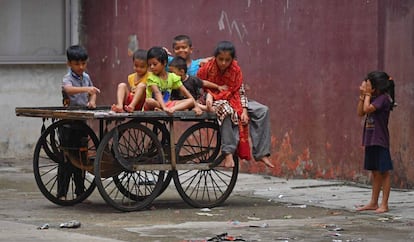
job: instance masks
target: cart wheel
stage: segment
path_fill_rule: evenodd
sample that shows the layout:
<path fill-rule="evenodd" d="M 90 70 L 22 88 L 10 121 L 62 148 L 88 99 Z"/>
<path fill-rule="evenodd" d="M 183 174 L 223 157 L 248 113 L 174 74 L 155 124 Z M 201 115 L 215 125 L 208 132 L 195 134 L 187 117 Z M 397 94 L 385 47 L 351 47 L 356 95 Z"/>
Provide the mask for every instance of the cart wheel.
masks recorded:
<path fill-rule="evenodd" d="M 70 206 L 81 202 L 87 198 L 93 191 L 95 187 L 94 178 L 93 174 L 84 169 L 80 169 L 71 164 L 67 159 L 65 160 L 64 148 L 61 143 L 62 139 L 60 129 L 65 125 L 71 125 L 75 124 L 79 129 L 87 138 L 87 152 L 78 150 L 79 158 L 83 152 L 85 159 L 93 159 L 96 153 L 96 148 L 99 142 L 93 130 L 85 123 L 81 121 L 62 120 L 54 123 L 44 130 L 37 143 L 35 149 L 33 161 L 33 169 L 36 182 L 41 192 L 47 199 L 56 204 L 66 206 Z M 77 186 L 84 186 L 84 189 L 78 188 L 85 191 L 77 195 L 75 180 L 78 180 L 74 177 L 79 175 L 84 184 L 78 183 Z M 58 192 L 62 189 L 67 191 L 66 196 L 64 200 L 58 197 Z M 93 163 L 93 160 L 88 160 L 87 162 Z"/>
<path fill-rule="evenodd" d="M 138 122 L 143 125 L 150 129 L 158 138 L 163 148 L 165 155 L 166 159 L 165 162 L 168 163 L 171 156 L 170 153 L 170 134 L 165 124 L 160 122 L 156 120 L 140 119 L 135 119 L 129 122 Z M 159 195 L 161 195 L 168 187 L 172 179 L 172 175 L 171 171 L 166 171 L 166 175 L 164 175 L 164 179 L 163 186 L 161 190 Z"/>
<path fill-rule="evenodd" d="M 223 156 L 219 155 L 221 142 L 218 124 L 207 122 L 195 124 L 185 131 L 178 141 L 176 150 L 178 163 L 210 163 L 210 169 L 206 170 L 177 170 L 173 175 L 174 182 L 178 192 L 185 202 L 191 206 L 199 208 L 206 207 L 214 207 L 223 203 L 231 193 L 236 183 L 238 172 L 238 160 L 235 156 L 235 166 L 232 168 L 222 168 L 217 166 L 223 161 Z"/>
<path fill-rule="evenodd" d="M 155 134 L 148 128 L 136 122 L 128 122 L 114 128 L 104 136 L 98 148 L 97 153 L 94 170 L 96 184 L 101 195 L 106 202 L 115 208 L 121 211 L 134 211 L 143 209 L 149 205 L 158 195 L 163 185 L 164 171 L 153 170 L 135 171 L 134 165 L 147 164 L 164 164 L 164 153 L 162 147 Z M 108 173 L 106 167 L 110 164 L 117 168 Z"/>

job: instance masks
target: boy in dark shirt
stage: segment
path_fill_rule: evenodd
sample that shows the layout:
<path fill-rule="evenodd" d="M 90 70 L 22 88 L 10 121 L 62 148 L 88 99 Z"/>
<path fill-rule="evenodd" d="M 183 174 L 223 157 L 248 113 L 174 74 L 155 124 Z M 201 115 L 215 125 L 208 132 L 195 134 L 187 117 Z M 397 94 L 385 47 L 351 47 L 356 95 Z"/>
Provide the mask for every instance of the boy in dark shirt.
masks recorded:
<path fill-rule="evenodd" d="M 202 80 L 197 77 L 188 75 L 187 72 L 187 67 L 186 60 L 179 56 L 175 56 L 169 64 L 169 70 L 177 75 L 181 77 L 181 80 L 186 89 L 190 92 L 194 99 L 195 99 L 196 103 L 194 109 L 199 108 L 204 111 L 208 110 L 205 104 L 205 96 L 202 90 L 204 88 L 213 89 L 217 89 L 220 91 L 228 89 L 226 86 L 220 86 L 214 83 L 204 80 Z M 175 90 L 172 91 L 171 98 L 173 100 L 178 100 L 183 99 L 180 93 Z"/>

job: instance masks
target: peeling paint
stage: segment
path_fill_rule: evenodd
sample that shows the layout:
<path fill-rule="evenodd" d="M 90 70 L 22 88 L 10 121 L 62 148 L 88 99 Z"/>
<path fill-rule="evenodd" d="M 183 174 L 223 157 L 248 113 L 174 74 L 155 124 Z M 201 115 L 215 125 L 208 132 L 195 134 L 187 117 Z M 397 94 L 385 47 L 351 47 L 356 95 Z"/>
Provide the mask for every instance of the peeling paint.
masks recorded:
<path fill-rule="evenodd" d="M 135 34 L 128 36 L 128 56 L 132 57 L 134 52 L 139 48 L 137 36 L 138 35 Z"/>
<path fill-rule="evenodd" d="M 171 39 L 178 34 L 190 34 L 193 41 L 194 49 L 192 56 L 198 58 L 209 56 L 218 41 L 226 39 L 235 43 L 237 50 L 237 58 L 242 68 L 245 83 L 253 87 L 247 96 L 269 106 L 272 125 L 272 160 L 276 166 L 273 170 L 255 162 L 241 161 L 242 171 L 286 177 L 308 177 L 326 179 L 343 179 L 365 183 L 369 182 L 369 173 L 362 169 L 363 150 L 360 144 L 362 130 L 360 120 L 355 114 L 355 102 L 360 79 L 372 69 L 385 68 L 397 81 L 397 101 L 401 104 L 392 115 L 390 123 L 392 157 L 395 161 L 393 187 L 414 187 L 414 142 L 409 138 L 414 135 L 413 116 L 409 111 L 414 109 L 414 101 L 410 96 L 414 91 L 412 83 L 414 56 L 406 53 L 413 53 L 414 5 L 409 1 L 356 0 L 348 1 L 299 1 L 282 0 L 266 1 L 246 1 L 228 0 L 216 5 L 199 0 L 188 0 L 178 1 L 169 8 L 165 8 L 165 1 L 109 1 L 89 0 L 82 1 L 84 12 L 82 18 L 86 27 L 84 35 L 91 58 L 88 67 L 101 88 L 100 104 L 110 105 L 116 97 L 113 82 L 131 72 L 130 58 L 125 52 L 133 49 L 134 35 L 141 48 L 148 48 L 154 45 L 171 46 Z M 184 6 L 191 6 L 191 11 L 169 18 L 159 17 L 183 10 Z M 188 23 L 184 33 L 181 25 L 172 23 Z M 119 47 L 119 51 L 114 51 L 114 46 Z M 116 7 L 117 16 L 113 16 Z"/>
<path fill-rule="evenodd" d="M 227 29 L 231 36 L 233 33 L 233 29 L 236 31 L 240 41 L 243 42 L 244 37 L 248 34 L 248 32 L 246 27 L 242 22 L 241 26 L 242 30 L 240 30 L 239 25 L 236 20 L 230 21 L 226 12 L 222 10 L 220 18 L 218 22 L 218 26 L 220 31 Z"/>

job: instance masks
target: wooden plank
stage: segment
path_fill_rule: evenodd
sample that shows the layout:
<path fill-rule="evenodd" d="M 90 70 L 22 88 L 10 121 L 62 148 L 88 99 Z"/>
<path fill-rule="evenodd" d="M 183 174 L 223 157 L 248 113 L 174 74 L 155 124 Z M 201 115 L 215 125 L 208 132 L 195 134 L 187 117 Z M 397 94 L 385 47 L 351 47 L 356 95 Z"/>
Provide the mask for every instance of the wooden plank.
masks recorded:
<path fill-rule="evenodd" d="M 172 170 L 172 168 L 171 164 L 143 164 L 141 165 L 134 165 L 132 166 L 134 171 L 145 171 L 164 170 Z M 179 170 L 208 170 L 212 169 L 210 167 L 211 163 L 202 163 L 196 164 L 192 163 L 194 164 L 176 164 L 176 169 Z"/>
<path fill-rule="evenodd" d="M 116 113 L 110 112 L 110 108 L 107 106 L 103 106 L 93 110 L 82 107 L 16 107 L 15 110 L 16 116 L 29 117 L 54 118 L 59 119 L 72 119 L 76 120 L 97 119 L 122 119 L 129 118 L 141 119 L 171 120 L 192 121 L 213 120 L 217 119 L 215 113 L 209 112 L 210 113 L 205 112 L 201 115 L 197 116 L 194 111 L 178 111 L 171 115 L 161 111 L 136 111 L 132 113 Z"/>

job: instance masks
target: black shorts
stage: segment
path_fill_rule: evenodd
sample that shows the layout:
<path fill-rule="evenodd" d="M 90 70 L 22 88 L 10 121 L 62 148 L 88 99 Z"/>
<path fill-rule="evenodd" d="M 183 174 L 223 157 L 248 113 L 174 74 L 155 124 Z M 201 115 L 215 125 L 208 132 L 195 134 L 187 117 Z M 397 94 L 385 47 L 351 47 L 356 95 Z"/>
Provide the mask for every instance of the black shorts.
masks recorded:
<path fill-rule="evenodd" d="M 391 158 L 389 149 L 381 146 L 366 146 L 365 149 L 364 170 L 373 170 L 383 172 L 391 170 L 393 170 L 393 164 Z"/>

